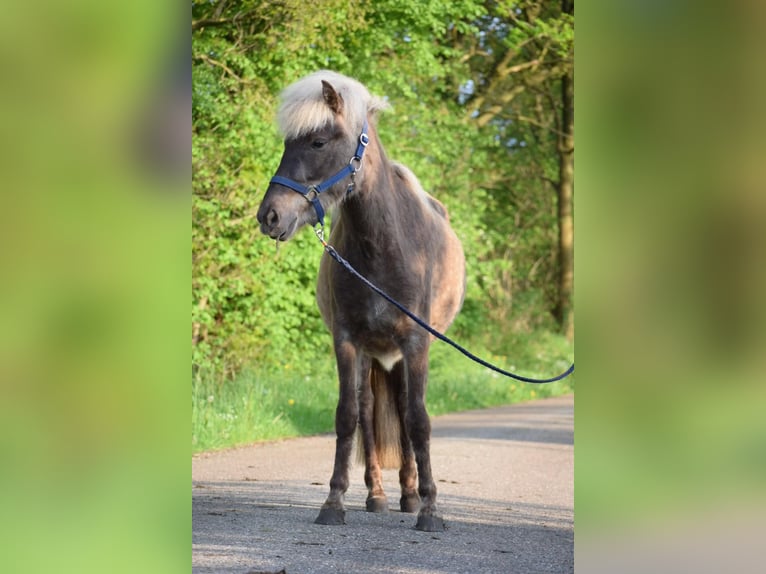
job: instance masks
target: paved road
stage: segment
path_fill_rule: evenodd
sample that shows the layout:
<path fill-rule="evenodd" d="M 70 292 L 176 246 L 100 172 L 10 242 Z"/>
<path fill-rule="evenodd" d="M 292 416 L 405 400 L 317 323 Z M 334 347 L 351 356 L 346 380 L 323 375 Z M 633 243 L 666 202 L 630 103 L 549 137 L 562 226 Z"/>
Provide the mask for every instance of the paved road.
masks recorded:
<path fill-rule="evenodd" d="M 362 465 L 352 468 L 350 488 L 346 497 L 346 526 L 320 526 L 312 523 L 327 494 L 334 452 L 334 436 L 323 436 L 268 443 L 194 456 L 192 463 L 193 497 L 193 573 L 256 573 L 317 574 L 398 573 L 413 574 L 472 573 L 573 573 L 574 514 L 573 509 L 573 396 L 565 396 L 499 408 L 448 415 L 433 419 L 432 465 L 439 492 L 439 505 L 449 529 L 442 533 L 427 533 L 414 530 L 415 516 L 394 511 L 384 515 L 364 512 L 365 494 Z M 396 470 L 384 471 L 384 483 L 392 508 L 398 508 L 398 478 Z"/>

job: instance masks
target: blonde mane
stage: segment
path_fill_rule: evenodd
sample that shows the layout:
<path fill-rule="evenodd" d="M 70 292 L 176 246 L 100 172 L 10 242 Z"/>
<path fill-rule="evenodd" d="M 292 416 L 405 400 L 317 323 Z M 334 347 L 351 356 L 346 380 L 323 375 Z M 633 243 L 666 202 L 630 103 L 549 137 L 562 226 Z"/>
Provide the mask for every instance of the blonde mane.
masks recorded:
<path fill-rule="evenodd" d="M 360 82 L 335 72 L 322 70 L 304 77 L 289 86 L 280 94 L 281 103 L 277 116 L 278 127 L 286 139 L 293 139 L 322 128 L 335 121 L 334 114 L 325 102 L 322 93 L 322 80 L 327 81 L 343 99 L 343 115 L 348 128 L 354 132 L 360 131 L 367 114 L 374 116 L 378 111 L 386 109 L 390 106 L 381 98 L 373 96 Z"/>

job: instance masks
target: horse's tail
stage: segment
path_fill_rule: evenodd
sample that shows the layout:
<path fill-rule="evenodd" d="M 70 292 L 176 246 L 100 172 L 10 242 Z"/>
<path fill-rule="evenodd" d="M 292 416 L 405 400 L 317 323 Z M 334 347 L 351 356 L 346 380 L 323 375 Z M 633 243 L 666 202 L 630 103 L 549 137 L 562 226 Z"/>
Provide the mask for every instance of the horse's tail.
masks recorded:
<path fill-rule="evenodd" d="M 389 381 L 389 376 L 378 363 L 374 360 L 370 372 L 370 382 L 374 398 L 373 415 L 373 423 L 375 442 L 375 449 L 380 467 L 397 469 L 401 467 L 402 460 L 401 437 L 401 426 L 397 405 L 397 399 Z M 360 465 L 365 463 L 361 436 L 357 436 L 357 461 Z"/>

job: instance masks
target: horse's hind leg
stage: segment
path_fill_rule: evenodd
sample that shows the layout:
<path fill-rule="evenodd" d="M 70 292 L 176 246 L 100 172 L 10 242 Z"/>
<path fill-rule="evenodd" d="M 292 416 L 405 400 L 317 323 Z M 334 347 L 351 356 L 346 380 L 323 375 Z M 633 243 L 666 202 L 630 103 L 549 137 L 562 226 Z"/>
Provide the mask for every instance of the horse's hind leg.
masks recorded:
<path fill-rule="evenodd" d="M 353 446 L 353 440 L 359 413 L 356 393 L 358 376 L 368 377 L 368 372 L 361 372 L 361 358 L 356 349 L 350 342 L 336 340 L 335 347 L 339 376 L 339 400 L 336 412 L 336 450 L 333 474 L 330 481 L 330 492 L 315 521 L 316 524 L 334 525 L 345 524 L 345 511 L 343 499 L 349 485 L 349 470 L 350 456 Z"/>
<path fill-rule="evenodd" d="M 373 392 L 373 385 L 386 385 L 385 380 L 377 365 L 370 368 L 369 359 L 363 359 L 364 371 L 368 371 L 370 375 L 362 379 L 359 391 L 359 420 L 364 450 L 365 473 L 364 477 L 368 492 L 366 503 L 367 512 L 388 512 L 388 505 L 382 484 L 382 474 L 376 446 L 375 423 L 376 400 L 380 400 L 384 397 L 376 398 Z"/>
<path fill-rule="evenodd" d="M 397 410 L 400 422 L 401 433 L 400 437 L 402 457 L 399 473 L 399 480 L 401 488 L 400 508 L 401 512 L 412 513 L 417 512 L 420 506 L 420 498 L 417 491 L 417 471 L 414 453 L 406 421 L 408 408 L 408 395 L 404 367 L 404 361 L 400 361 L 394 368 L 390 374 L 396 396 Z"/>
<path fill-rule="evenodd" d="M 428 372 L 428 343 L 426 340 L 419 349 L 405 355 L 407 360 L 408 408 L 406 416 L 408 430 L 411 439 L 417 465 L 419 486 L 418 490 L 422 504 L 417 518 L 416 529 L 424 531 L 441 531 L 445 528 L 443 520 L 437 511 L 436 502 L 437 489 L 433 480 L 430 461 L 430 439 L 431 425 L 425 405 L 425 396 Z"/>

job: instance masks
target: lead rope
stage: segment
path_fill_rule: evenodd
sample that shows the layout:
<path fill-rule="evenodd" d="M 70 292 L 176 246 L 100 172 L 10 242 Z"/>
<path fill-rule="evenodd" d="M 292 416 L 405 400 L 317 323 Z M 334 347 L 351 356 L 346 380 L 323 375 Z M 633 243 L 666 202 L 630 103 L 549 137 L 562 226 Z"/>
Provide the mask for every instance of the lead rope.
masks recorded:
<path fill-rule="evenodd" d="M 435 337 L 451 346 L 473 361 L 495 372 L 519 381 L 534 384 L 541 384 L 554 382 L 565 378 L 574 372 L 574 363 L 563 373 L 552 378 L 544 379 L 539 379 L 524 377 L 502 369 L 478 357 L 445 335 L 436 330 L 374 284 L 354 269 L 349 262 L 342 257 L 324 238 L 324 227 L 319 225 L 313 229 L 317 237 L 328 254 L 349 272 L 356 277 L 376 293 L 385 299 Z"/>

